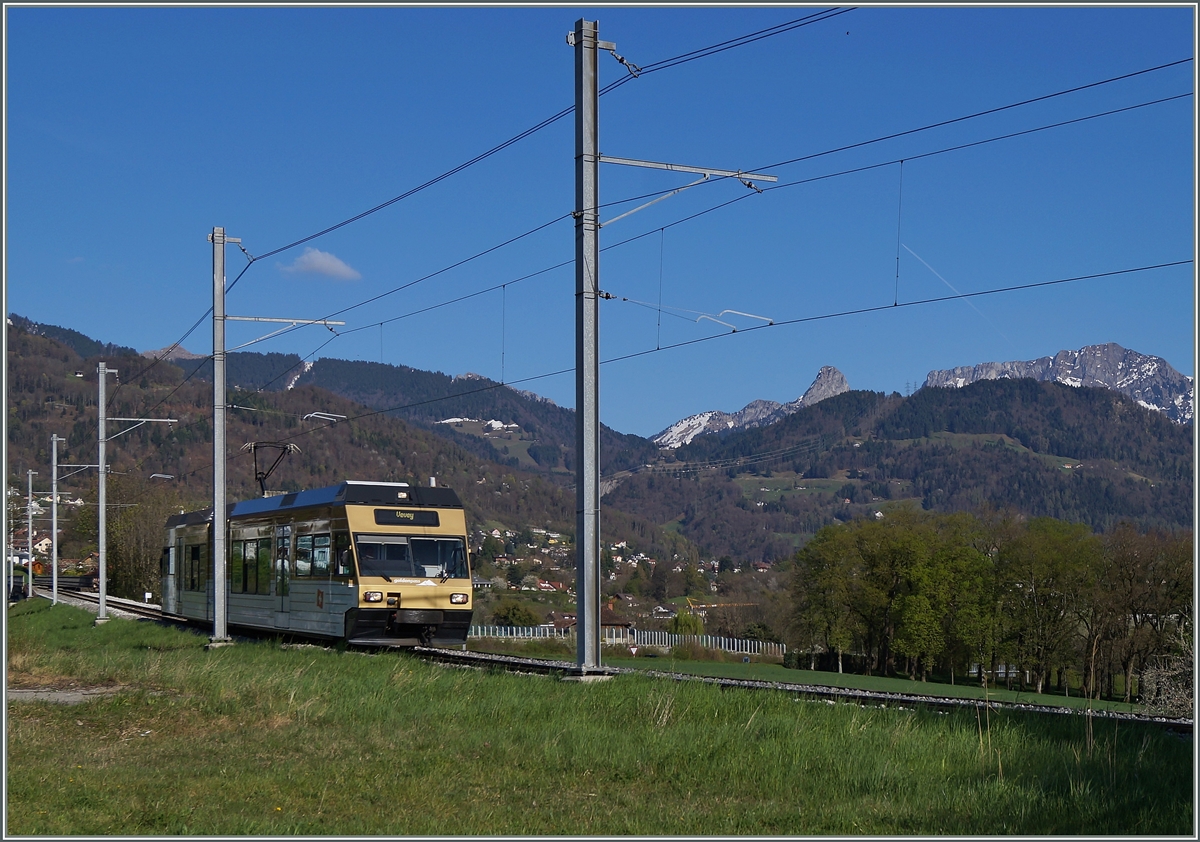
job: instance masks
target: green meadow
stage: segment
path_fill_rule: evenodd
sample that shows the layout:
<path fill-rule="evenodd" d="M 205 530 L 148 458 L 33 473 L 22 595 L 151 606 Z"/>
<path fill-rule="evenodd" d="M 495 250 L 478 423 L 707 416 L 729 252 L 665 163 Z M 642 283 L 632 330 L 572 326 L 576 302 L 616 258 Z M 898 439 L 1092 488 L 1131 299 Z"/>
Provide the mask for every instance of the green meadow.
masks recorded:
<path fill-rule="evenodd" d="M 97 628 L 87 611 L 34 599 L 8 609 L 8 687 L 109 687 L 116 692 L 77 705 L 8 700 L 7 835 L 804 835 L 849 834 L 1188 835 L 1193 832 L 1192 741 L 1151 726 L 1019 713 L 952 713 L 813 702 L 782 691 L 733 690 L 631 674 L 587 685 L 548 677 L 441 667 L 398 652 L 373 654 L 264 640 L 206 651 L 204 636 L 151 623 L 115 619 Z"/>

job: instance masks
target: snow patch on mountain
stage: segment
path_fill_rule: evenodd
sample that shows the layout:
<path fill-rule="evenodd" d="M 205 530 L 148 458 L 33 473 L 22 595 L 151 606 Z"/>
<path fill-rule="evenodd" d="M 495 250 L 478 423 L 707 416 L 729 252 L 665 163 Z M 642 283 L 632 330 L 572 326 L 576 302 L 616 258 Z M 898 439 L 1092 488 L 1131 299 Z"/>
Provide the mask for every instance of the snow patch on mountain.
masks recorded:
<path fill-rule="evenodd" d="M 289 390 L 293 389 L 296 384 L 301 377 L 312 369 L 314 364 L 312 361 L 304 361 L 299 370 L 290 376 L 284 389 Z"/>
<path fill-rule="evenodd" d="M 812 384 L 801 397 L 786 404 L 768 400 L 755 400 L 738 412 L 730 413 L 715 410 L 699 413 L 680 420 L 651 438 L 660 448 L 674 449 L 687 444 L 700 435 L 754 428 L 771 424 L 795 412 L 804 407 L 849 390 L 849 386 L 843 374 L 831 365 L 821 368 Z"/>

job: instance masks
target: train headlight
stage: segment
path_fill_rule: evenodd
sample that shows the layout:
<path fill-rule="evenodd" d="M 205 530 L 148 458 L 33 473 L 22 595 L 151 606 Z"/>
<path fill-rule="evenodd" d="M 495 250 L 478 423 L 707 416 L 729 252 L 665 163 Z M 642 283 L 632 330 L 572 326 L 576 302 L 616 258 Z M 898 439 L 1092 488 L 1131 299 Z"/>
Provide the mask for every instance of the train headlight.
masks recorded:
<path fill-rule="evenodd" d="M 469 597 L 467 593 L 452 593 L 450 596 L 450 600 L 451 604 L 467 604 Z"/>
<path fill-rule="evenodd" d="M 363 598 L 365 602 L 374 603 L 381 602 L 383 598 L 382 592 L 369 591 L 363 593 Z"/>

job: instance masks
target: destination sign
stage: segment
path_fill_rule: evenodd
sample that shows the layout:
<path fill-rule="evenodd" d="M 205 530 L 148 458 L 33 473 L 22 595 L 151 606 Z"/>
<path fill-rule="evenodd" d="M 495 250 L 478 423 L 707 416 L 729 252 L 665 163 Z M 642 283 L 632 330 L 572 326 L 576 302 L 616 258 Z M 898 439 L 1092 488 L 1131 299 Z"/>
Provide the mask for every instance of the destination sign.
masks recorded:
<path fill-rule="evenodd" d="M 379 525 L 424 526 L 440 526 L 439 512 L 435 511 L 423 510 L 383 509 L 376 508 L 374 512 L 375 523 Z"/>

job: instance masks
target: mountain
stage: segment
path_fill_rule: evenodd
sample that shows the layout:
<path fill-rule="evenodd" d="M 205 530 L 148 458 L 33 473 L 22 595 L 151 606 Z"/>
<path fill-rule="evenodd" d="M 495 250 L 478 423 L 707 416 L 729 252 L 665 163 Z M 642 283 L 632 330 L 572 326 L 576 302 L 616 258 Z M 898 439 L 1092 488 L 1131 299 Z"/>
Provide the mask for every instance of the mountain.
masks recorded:
<path fill-rule="evenodd" d="M 108 502 L 114 508 L 170 495 L 183 508 L 203 508 L 211 499 L 213 445 L 212 386 L 168 361 L 154 362 L 132 350 L 85 358 L 44 331 L 31 332 L 15 321 L 7 336 L 7 486 L 24 490 L 27 470 L 35 470 L 47 489 L 50 481 L 50 436 L 59 435 L 59 465 L 94 462 L 97 454 L 97 365 L 102 359 L 122 375 L 109 380 L 107 396 L 109 418 L 173 418 L 173 424 L 111 422 L 106 460 L 112 472 Z M 226 422 L 228 492 L 231 500 L 259 496 L 253 457 L 242 445 L 252 442 L 297 444 L 300 449 L 283 459 L 267 481 L 269 490 L 290 491 L 325 486 L 348 478 L 425 484 L 430 476 L 460 493 L 472 531 L 497 528 L 518 532 L 531 526 L 571 535 L 575 526 L 574 492 L 545 474 L 486 459 L 413 423 L 368 409 L 317 386 L 300 384 L 293 388 L 255 392 L 231 387 Z M 626 542 L 653 557 L 695 558 L 697 551 L 686 540 L 639 515 L 610 510 L 605 517 L 605 540 Z M 94 472 L 77 472 L 60 478 L 60 490 L 94 501 Z M 348 419 L 334 423 L 305 417 L 315 411 Z M 69 520 L 95 516 L 86 512 L 60 516 Z M 80 336 L 86 347 L 111 347 Z M 156 547 L 158 523 L 147 526 Z"/>
<path fill-rule="evenodd" d="M 959 388 L 981 380 L 1029 378 L 1041 381 L 1053 381 L 1076 387 L 1104 387 L 1123 394 L 1149 409 L 1162 412 L 1178 423 L 1191 423 L 1193 419 L 1193 379 L 1180 373 L 1162 358 L 1143 354 L 1112 343 L 1087 346 L 1077 351 L 1063 350 L 1052 356 L 1029 361 L 989 363 L 930 372 L 923 387 Z"/>
<path fill-rule="evenodd" d="M 516 389 L 473 373 L 455 376 L 398 365 L 331 358 L 308 362 L 293 354 L 237 352 L 228 354 L 226 374 L 228 386 L 260 392 L 286 391 L 305 386 L 315 386 L 364 406 L 406 420 L 467 449 L 484 459 L 568 479 L 574 470 L 575 413 L 531 392 Z M 601 424 L 601 469 L 606 472 L 625 470 L 652 460 L 657 448 L 641 436 L 621 434 Z M 172 355 L 171 361 L 189 375 L 212 382 L 212 361 L 206 357 Z M 472 419 L 500 422 L 508 431 L 502 436 L 494 435 L 495 431 L 460 422 Z M 146 356 L 159 356 L 163 352 L 147 352 Z"/>
<path fill-rule="evenodd" d="M 10 314 L 7 321 L 9 326 L 31 334 L 48 337 L 68 347 L 81 357 L 86 358 L 99 355 L 120 356 L 137 355 L 134 349 L 109 343 L 102 343 L 88 337 L 77 331 L 52 325 L 39 324 L 15 314 Z"/>
<path fill-rule="evenodd" d="M 314 385 L 371 408 L 410 421 L 452 441 L 486 459 L 569 478 L 574 470 L 575 444 L 575 410 L 560 407 L 551 401 L 473 373 L 456 376 L 379 363 L 321 358 L 297 379 L 297 385 Z M 606 473 L 630 469 L 653 459 L 656 449 L 651 442 L 639 436 L 619 433 L 602 423 L 600 432 L 601 470 Z M 497 421 L 506 426 L 517 425 L 509 438 L 500 439 L 464 425 L 441 423 L 451 419 L 477 419 L 482 422 Z"/>
<path fill-rule="evenodd" d="M 864 517 L 884 518 L 893 507 L 906 505 L 942 512 L 1002 509 L 1023 517 L 1051 517 L 1107 531 L 1125 519 L 1144 529 L 1188 530 L 1192 524 L 1192 429 L 1113 390 L 1023 379 L 983 380 L 957 389 L 921 389 L 910 397 L 851 390 L 797 411 L 772 425 L 717 435 L 698 435 L 690 444 L 662 452 L 661 462 L 611 483 L 603 501 L 606 509 L 636 512 L 681 533 L 709 555 L 772 563 L 787 558 L 822 526 Z"/>
<path fill-rule="evenodd" d="M 300 376 L 311 368 L 312 363 L 303 361 L 296 354 L 244 352 L 233 352 L 226 355 L 226 381 L 230 387 L 256 391 L 286 391 L 294 387 Z M 211 382 L 213 377 L 213 363 L 209 356 L 192 354 L 179 347 L 165 357 L 190 377 L 194 376 L 201 380 Z M 167 348 L 157 351 L 144 352 L 143 356 L 157 360 Z"/>
<path fill-rule="evenodd" d="M 172 362 L 205 359 L 204 355 L 192 353 L 188 351 L 180 345 L 176 344 L 160 349 L 142 352 L 142 356 L 146 357 L 153 360 L 160 359 L 165 359 Z"/>
<path fill-rule="evenodd" d="M 679 447 L 658 449 L 651 441 L 608 431 L 618 458 L 604 470 L 603 531 L 606 542 L 626 540 L 658 558 L 728 557 L 740 563 L 786 560 L 822 526 L 861 517 L 887 517 L 895 507 L 910 506 L 941 512 L 1005 509 L 1021 517 L 1047 516 L 1105 531 L 1126 519 L 1143 529 L 1190 529 L 1193 520 L 1192 428 L 1111 389 L 1024 378 L 984 379 L 955 388 L 924 388 L 909 396 L 845 390 L 831 368 L 778 421 L 696 437 Z M 288 390 L 286 382 L 305 368 L 299 361 L 246 354 L 246 374 L 278 381 L 262 392 L 231 389 L 228 425 L 230 493 L 236 497 L 257 494 L 250 456 L 237 448 L 244 442 L 296 441 L 302 452 L 286 458 L 270 481 L 277 491 L 320 486 L 348 477 L 424 482 L 432 475 L 461 493 L 473 525 L 551 528 L 569 534 L 574 524 L 574 499 L 562 460 L 573 454 L 574 413 L 481 377 L 448 375 L 369 363 L 320 361 Z M 148 484 L 151 472 L 169 475 L 184 503 L 203 502 L 211 476 L 211 386 L 169 362 L 154 364 L 130 354 L 105 359 L 122 373 L 109 390 L 110 417 L 173 417 L 180 422 L 130 428 L 109 451 L 115 482 Z M 7 339 L 9 487 L 24 488 L 26 468 L 49 476 L 48 439 L 53 432 L 68 439 L 59 449 L 60 464 L 92 462 L 95 452 L 96 363 L 46 335 L 13 326 Z M 314 373 L 334 386 L 396 412 L 379 412 L 306 379 Z M 349 419 L 332 425 L 304 419 L 315 410 Z M 71 479 L 65 489 L 80 494 L 88 474 Z"/>
<path fill-rule="evenodd" d="M 709 411 L 690 416 L 677 422 L 650 439 L 661 448 L 674 449 L 692 442 L 697 436 L 724 433 L 769 425 L 801 409 L 849 390 L 849 385 L 840 371 L 830 366 L 823 366 L 814 381 L 802 396 L 786 404 L 765 400 L 755 400 L 736 413 L 726 413 L 719 411 Z"/>

